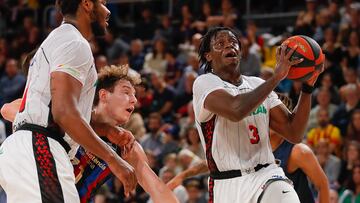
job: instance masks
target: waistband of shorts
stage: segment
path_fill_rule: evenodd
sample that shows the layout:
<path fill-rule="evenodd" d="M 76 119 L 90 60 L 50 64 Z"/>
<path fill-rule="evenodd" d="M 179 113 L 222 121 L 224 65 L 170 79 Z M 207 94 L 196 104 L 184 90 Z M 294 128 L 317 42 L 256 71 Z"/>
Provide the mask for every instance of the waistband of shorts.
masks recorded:
<path fill-rule="evenodd" d="M 53 130 L 34 124 L 24 123 L 26 124 L 23 124 L 16 129 L 16 131 L 22 130 L 26 130 L 34 132 L 40 133 L 57 141 L 65 150 L 68 153 L 70 150 L 71 149 L 69 144 L 63 139 L 64 136 L 60 134 Z"/>
<path fill-rule="evenodd" d="M 229 179 L 237 177 L 240 177 L 246 174 L 248 174 L 256 172 L 263 168 L 269 167 L 270 163 L 266 163 L 264 164 L 259 164 L 252 168 L 245 169 L 239 170 L 220 171 L 212 172 L 210 173 L 210 177 L 214 179 Z"/>

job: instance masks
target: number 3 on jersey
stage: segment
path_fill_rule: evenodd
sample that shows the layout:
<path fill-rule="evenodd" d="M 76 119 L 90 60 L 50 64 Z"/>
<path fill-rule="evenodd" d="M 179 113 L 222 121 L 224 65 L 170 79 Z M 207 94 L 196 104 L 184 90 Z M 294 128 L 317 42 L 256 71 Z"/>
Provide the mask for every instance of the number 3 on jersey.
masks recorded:
<path fill-rule="evenodd" d="M 249 129 L 252 133 L 252 135 L 250 137 L 250 143 L 253 144 L 258 144 L 260 140 L 260 137 L 259 136 L 257 127 L 253 125 L 249 125 Z"/>

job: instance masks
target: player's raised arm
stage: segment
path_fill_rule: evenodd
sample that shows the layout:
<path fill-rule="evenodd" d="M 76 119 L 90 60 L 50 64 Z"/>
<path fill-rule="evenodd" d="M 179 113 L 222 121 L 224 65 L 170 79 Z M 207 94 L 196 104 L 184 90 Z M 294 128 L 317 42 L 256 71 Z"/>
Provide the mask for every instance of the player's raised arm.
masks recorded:
<path fill-rule="evenodd" d="M 277 132 L 290 142 L 297 143 L 301 142 L 303 138 L 304 132 L 305 131 L 309 115 L 311 108 L 311 92 L 307 89 L 312 89 L 315 83 L 318 76 L 325 69 L 323 64 L 321 69 L 315 72 L 311 78 L 303 84 L 303 88 L 302 90 L 297 104 L 292 113 L 288 109 L 282 104 L 275 107 L 270 110 L 270 128 Z"/>

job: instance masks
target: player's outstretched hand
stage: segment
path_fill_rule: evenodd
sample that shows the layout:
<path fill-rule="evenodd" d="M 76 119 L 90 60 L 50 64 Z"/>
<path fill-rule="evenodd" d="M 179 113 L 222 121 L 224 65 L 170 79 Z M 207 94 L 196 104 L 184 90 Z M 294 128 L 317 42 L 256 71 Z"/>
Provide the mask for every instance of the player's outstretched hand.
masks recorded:
<path fill-rule="evenodd" d="M 290 61 L 290 59 L 297 47 L 297 45 L 295 45 L 287 54 L 286 51 L 287 47 L 286 44 L 282 44 L 281 46 L 277 48 L 276 55 L 276 59 L 275 74 L 274 74 L 277 79 L 279 80 L 283 80 L 288 74 L 290 67 L 297 64 L 302 62 L 303 60 L 303 58 Z"/>
<path fill-rule="evenodd" d="M 124 192 L 125 196 L 129 196 L 130 192 L 135 189 L 135 188 L 137 184 L 137 179 L 136 177 L 134 168 L 128 163 L 118 156 L 115 156 L 113 160 L 107 163 L 109 167 L 112 172 L 120 181 L 123 184 L 124 188 Z"/>

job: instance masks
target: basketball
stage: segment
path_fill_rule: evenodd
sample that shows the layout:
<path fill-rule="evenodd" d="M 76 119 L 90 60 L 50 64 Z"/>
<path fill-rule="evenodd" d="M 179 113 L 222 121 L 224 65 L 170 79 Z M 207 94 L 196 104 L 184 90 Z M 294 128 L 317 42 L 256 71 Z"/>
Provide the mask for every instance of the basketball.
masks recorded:
<path fill-rule="evenodd" d="M 296 59 L 303 58 L 304 60 L 300 63 L 295 65 L 290 68 L 287 78 L 292 80 L 305 81 L 309 79 L 312 75 L 314 71 L 320 69 L 325 58 L 321 48 L 317 42 L 311 38 L 303 35 L 296 35 L 287 39 L 282 43 L 287 45 L 287 48 L 286 52 L 290 51 L 295 45 L 298 45 L 297 49 L 294 52 L 290 58 L 291 61 Z"/>

